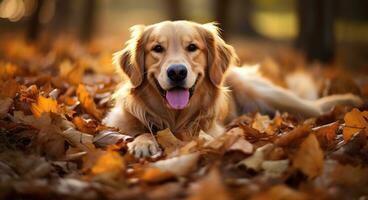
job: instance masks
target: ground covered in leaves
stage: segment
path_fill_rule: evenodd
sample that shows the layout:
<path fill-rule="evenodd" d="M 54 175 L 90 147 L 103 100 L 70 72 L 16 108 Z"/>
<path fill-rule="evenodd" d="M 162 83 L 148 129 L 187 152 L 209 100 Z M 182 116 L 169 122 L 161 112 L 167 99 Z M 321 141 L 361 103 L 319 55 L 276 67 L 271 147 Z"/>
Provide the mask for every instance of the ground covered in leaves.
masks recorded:
<path fill-rule="evenodd" d="M 146 160 L 137 160 L 127 153 L 127 145 L 133 138 L 122 134 L 116 129 L 102 125 L 101 121 L 109 106 L 109 98 L 119 80 L 111 69 L 111 52 L 101 52 L 95 47 L 83 48 L 78 44 L 65 42 L 49 47 L 30 46 L 21 42 L 9 41 L 1 47 L 0 66 L 0 199 L 157 199 L 363 199 L 368 199 L 368 111 L 338 107 L 322 116 L 310 119 L 299 119 L 286 113 L 278 113 L 271 117 L 255 113 L 245 114 L 227 125 L 227 131 L 221 137 L 213 138 L 204 132 L 200 133 L 198 138 L 188 142 L 179 141 L 169 130 L 163 130 L 157 133 L 157 142 L 163 150 L 163 154 Z M 367 91 L 358 84 L 353 87 L 363 90 Z"/>

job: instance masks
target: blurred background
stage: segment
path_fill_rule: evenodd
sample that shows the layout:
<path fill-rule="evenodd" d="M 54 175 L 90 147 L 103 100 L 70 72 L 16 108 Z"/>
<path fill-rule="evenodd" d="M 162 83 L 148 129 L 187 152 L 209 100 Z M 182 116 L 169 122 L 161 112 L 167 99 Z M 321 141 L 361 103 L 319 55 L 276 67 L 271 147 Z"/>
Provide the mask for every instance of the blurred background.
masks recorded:
<path fill-rule="evenodd" d="M 57 43 L 62 37 L 64 42 L 69 41 L 77 42 L 97 51 L 103 50 L 109 54 L 114 51 L 121 49 L 129 36 L 129 27 L 136 24 L 151 24 L 166 20 L 175 20 L 184 19 L 203 23 L 215 21 L 219 22 L 224 38 L 235 47 L 243 63 L 281 63 L 285 68 L 316 63 L 324 65 L 343 66 L 349 69 L 357 70 L 367 68 L 368 52 L 368 1 L 363 0 L 239 0 L 0 0 L 0 31 L 1 41 L 23 41 L 27 44 L 48 46 Z"/>

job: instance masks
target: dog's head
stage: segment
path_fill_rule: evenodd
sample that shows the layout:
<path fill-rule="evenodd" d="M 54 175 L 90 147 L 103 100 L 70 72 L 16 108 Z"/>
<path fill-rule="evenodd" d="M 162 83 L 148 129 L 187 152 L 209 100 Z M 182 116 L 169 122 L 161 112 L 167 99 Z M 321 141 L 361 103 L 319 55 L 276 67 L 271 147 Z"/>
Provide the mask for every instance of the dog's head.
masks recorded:
<path fill-rule="evenodd" d="M 184 109 L 189 103 L 191 97 L 196 94 L 196 89 L 206 80 L 215 87 L 218 88 L 222 87 L 223 76 L 229 66 L 236 56 L 232 47 L 224 42 L 218 34 L 218 29 L 215 24 L 211 23 L 203 25 L 186 21 L 166 21 L 160 23 L 148 26 L 138 25 L 131 28 L 131 38 L 127 43 L 126 48 L 115 54 L 114 59 L 121 69 L 129 78 L 133 88 L 138 88 L 145 81 L 152 85 L 165 100 L 171 109 Z"/>

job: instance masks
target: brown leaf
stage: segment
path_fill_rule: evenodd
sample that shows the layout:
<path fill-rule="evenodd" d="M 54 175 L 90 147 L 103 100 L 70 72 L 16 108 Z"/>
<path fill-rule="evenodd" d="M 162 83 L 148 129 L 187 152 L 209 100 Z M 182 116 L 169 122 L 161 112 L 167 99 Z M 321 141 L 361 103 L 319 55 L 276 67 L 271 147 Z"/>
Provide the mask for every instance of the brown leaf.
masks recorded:
<path fill-rule="evenodd" d="M 299 144 L 300 140 L 306 137 L 311 131 L 311 126 L 308 124 L 303 124 L 302 126 L 298 127 L 293 130 L 289 132 L 285 133 L 278 138 L 275 142 L 276 145 L 284 147 L 287 146 L 294 146 Z"/>
<path fill-rule="evenodd" d="M 252 144 L 246 140 L 242 138 L 239 138 L 233 145 L 232 144 L 228 150 L 229 151 L 239 151 L 245 154 L 249 154 L 253 153 L 253 149 L 254 149 Z"/>
<path fill-rule="evenodd" d="M 168 155 L 177 150 L 182 146 L 183 146 L 183 142 L 176 138 L 169 129 L 167 129 L 157 132 L 157 140 L 160 145 L 163 149 L 166 154 L 167 155 Z"/>
<path fill-rule="evenodd" d="M 329 124 L 313 128 L 313 130 L 320 144 L 323 149 L 333 149 L 335 146 L 337 142 L 336 137 L 336 133 L 339 127 L 339 123 L 338 122 L 334 122 Z"/>
<path fill-rule="evenodd" d="M 10 108 L 13 103 L 13 99 L 12 99 L 8 97 L 0 97 L 0 119 L 4 118 L 7 114 Z"/>
<path fill-rule="evenodd" d="M 227 132 L 223 134 L 218 137 L 214 138 L 213 140 L 206 144 L 205 145 L 206 148 L 219 153 L 222 154 L 232 146 L 239 138 L 243 136 L 244 133 L 242 129 L 237 127 L 238 128 L 233 128 L 231 129 Z"/>
<path fill-rule="evenodd" d="M 81 105 L 86 112 L 91 115 L 100 120 L 102 119 L 102 115 L 103 115 L 102 111 L 98 109 L 93 99 L 89 93 L 88 92 L 86 88 L 83 84 L 79 84 L 76 92 L 79 100 L 81 103 Z"/>
<path fill-rule="evenodd" d="M 77 116 L 78 117 L 74 117 L 72 121 L 78 130 L 79 130 L 86 133 L 93 134 L 94 134 L 98 125 L 97 121 L 90 119 L 85 119 L 81 117 Z"/>
<path fill-rule="evenodd" d="M 15 80 L 11 79 L 3 82 L 0 81 L 0 98 L 1 96 L 5 97 L 14 98 L 19 89 L 19 85 L 18 84 Z"/>
<path fill-rule="evenodd" d="M 314 178 L 318 176 L 322 173 L 323 169 L 324 162 L 323 157 L 323 153 L 316 137 L 314 134 L 310 134 L 301 144 L 295 155 L 294 155 L 292 159 L 293 167 L 300 170 L 306 175 L 310 178 Z"/>
<path fill-rule="evenodd" d="M 254 120 L 252 124 L 252 128 L 256 129 L 257 130 L 262 133 L 268 133 L 266 134 L 270 135 L 274 134 L 274 131 L 272 127 L 271 126 L 273 122 L 269 117 L 268 115 L 262 115 L 258 113 L 255 116 Z"/>
<path fill-rule="evenodd" d="M 343 130 L 343 137 L 345 142 L 346 142 L 356 133 L 364 129 L 366 129 L 368 132 L 368 111 L 366 111 L 362 112 L 355 108 L 350 112 L 348 113 L 344 116 L 345 126 Z"/>
<path fill-rule="evenodd" d="M 194 193 L 189 196 L 188 200 L 209 200 L 207 199 L 216 200 L 229 200 L 231 199 L 223 183 L 222 182 L 223 179 L 221 178 L 218 170 L 214 168 L 199 182 L 197 187 L 193 188 L 193 192 Z"/>
<path fill-rule="evenodd" d="M 262 166 L 262 164 L 265 160 L 266 157 L 268 153 L 270 153 L 274 146 L 273 144 L 269 143 L 257 149 L 253 155 L 239 162 L 239 165 L 243 165 L 248 168 L 256 171 L 260 171 Z"/>

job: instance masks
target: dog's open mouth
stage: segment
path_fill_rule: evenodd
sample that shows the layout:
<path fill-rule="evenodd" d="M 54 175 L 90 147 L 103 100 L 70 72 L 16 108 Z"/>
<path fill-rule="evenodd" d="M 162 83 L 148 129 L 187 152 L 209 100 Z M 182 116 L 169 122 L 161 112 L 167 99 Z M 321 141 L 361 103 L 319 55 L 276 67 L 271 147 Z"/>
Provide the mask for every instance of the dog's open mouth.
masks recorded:
<path fill-rule="evenodd" d="M 193 94 L 196 84 L 196 82 L 191 88 L 175 87 L 174 87 L 168 90 L 164 90 L 160 85 L 158 81 L 155 78 L 156 85 L 162 97 L 163 96 L 164 97 L 171 108 L 179 110 L 184 109 L 189 103 L 189 101 L 191 97 Z"/>

